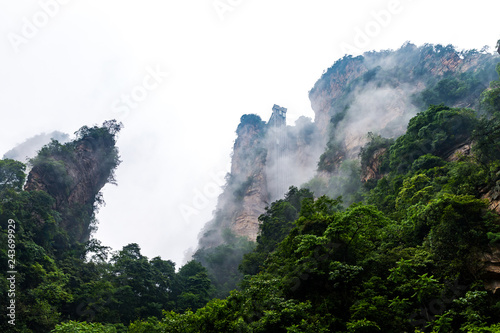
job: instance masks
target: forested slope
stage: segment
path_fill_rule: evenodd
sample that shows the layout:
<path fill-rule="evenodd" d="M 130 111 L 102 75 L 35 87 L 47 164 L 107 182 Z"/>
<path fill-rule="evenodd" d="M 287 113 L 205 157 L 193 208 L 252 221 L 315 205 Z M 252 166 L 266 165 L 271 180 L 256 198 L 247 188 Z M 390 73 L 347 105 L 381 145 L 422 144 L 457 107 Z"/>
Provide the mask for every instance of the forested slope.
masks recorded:
<path fill-rule="evenodd" d="M 310 94 L 324 97 L 327 125 L 304 121 L 290 137 L 302 140 L 315 139 L 323 127 L 326 149 L 311 180 L 301 186 L 291 186 L 285 196 L 267 205 L 258 219 L 258 232 L 255 243 L 237 235 L 228 227 L 232 218 L 219 211 L 213 220 L 222 227 L 214 232 L 219 239 L 205 237 L 205 244 L 188 263 L 176 270 L 174 262 L 157 257 L 150 259 L 141 254 L 140 246 L 133 243 L 114 253 L 91 236 L 96 226 L 95 211 L 103 199 L 99 191 L 108 182 L 114 182 L 113 171 L 120 163 L 116 139 L 122 125 L 110 120 L 101 126 L 81 127 L 74 141 L 63 144 L 53 141 L 32 160 L 28 177 L 25 164 L 10 159 L 0 160 L 0 239 L 5 246 L 0 251 L 2 305 L 15 299 L 15 326 L 6 321 L 0 323 L 1 332 L 414 332 L 500 332 L 500 89 L 500 64 L 493 70 L 494 57 L 471 52 L 469 65 L 448 48 L 425 49 L 431 65 L 464 69 L 448 73 L 423 66 L 420 73 L 436 73 L 435 77 L 403 99 L 412 102 L 404 125 L 365 133 L 352 147 L 337 127 L 352 124 L 352 110 L 360 110 L 355 99 L 327 97 L 331 85 L 316 85 Z M 390 79 L 393 74 L 410 81 L 420 77 L 414 68 L 410 74 L 372 66 L 376 59 L 389 59 L 387 54 L 372 54 L 363 59 L 342 59 L 322 76 L 325 83 L 343 64 L 359 63 L 358 76 L 346 81 L 345 97 L 368 86 L 372 92 L 380 81 L 382 89 L 402 92 L 401 85 Z M 246 116 L 238 129 L 256 141 L 254 155 L 241 155 L 239 170 L 253 171 L 240 177 L 229 175 L 230 187 L 222 197 L 239 204 L 256 183 L 247 181 L 254 170 L 258 176 L 260 166 L 250 160 L 266 162 L 260 131 L 264 124 L 257 116 Z M 488 86 L 483 83 L 488 78 L 495 78 Z M 404 128 L 399 134 L 389 129 Z M 315 147 L 310 141 L 302 147 Z M 235 212 L 242 207 L 230 205 Z M 378 99 L 394 95 L 381 94 Z"/>

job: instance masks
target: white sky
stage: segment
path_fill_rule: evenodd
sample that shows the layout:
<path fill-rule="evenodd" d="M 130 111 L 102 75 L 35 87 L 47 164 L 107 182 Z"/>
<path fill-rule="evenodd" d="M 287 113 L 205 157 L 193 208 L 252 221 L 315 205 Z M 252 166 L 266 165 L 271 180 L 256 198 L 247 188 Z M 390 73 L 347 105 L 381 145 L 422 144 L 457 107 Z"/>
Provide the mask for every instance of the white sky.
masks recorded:
<path fill-rule="evenodd" d="M 151 258 L 158 255 L 181 264 L 188 249 L 196 246 L 198 233 L 215 208 L 217 192 L 211 174 L 224 174 L 227 170 L 239 118 L 246 113 L 257 113 L 267 122 L 274 103 L 287 107 L 290 124 L 301 115 L 314 117 L 308 98 L 308 92 L 322 73 L 344 54 L 348 44 L 362 51 L 399 48 L 404 42 L 453 44 L 460 49 L 493 47 L 500 36 L 500 3 L 482 0 L 472 2 L 416 0 L 355 1 L 311 0 L 307 1 L 287 0 L 194 0 L 190 1 L 156 0 L 137 1 L 123 0 L 65 0 L 54 6 L 55 0 L 0 0 L 0 156 L 26 139 L 42 132 L 60 131 L 72 134 L 83 125 L 94 125 L 113 118 L 123 121 L 125 127 L 120 134 L 118 144 L 123 162 L 117 170 L 118 186 L 107 185 L 104 190 L 105 205 L 97 215 L 100 222 L 96 238 L 117 250 L 131 242 L 139 243 L 144 254 Z M 133 92 L 141 101 L 127 113 L 120 98 Z M 158 86 L 148 76 L 148 71 L 157 69 L 168 74 Z M 199 214 L 184 218 L 179 210 L 189 206 Z M 231 9 L 219 14 L 214 7 L 214 2 Z M 390 16 L 379 15 L 382 23 L 377 23 L 374 13 L 389 11 Z M 44 14 L 41 4 L 50 4 L 51 16 Z M 145 78 L 151 90 L 144 95 L 142 85 Z M 357 32 L 367 29 L 370 36 L 364 39 Z"/>

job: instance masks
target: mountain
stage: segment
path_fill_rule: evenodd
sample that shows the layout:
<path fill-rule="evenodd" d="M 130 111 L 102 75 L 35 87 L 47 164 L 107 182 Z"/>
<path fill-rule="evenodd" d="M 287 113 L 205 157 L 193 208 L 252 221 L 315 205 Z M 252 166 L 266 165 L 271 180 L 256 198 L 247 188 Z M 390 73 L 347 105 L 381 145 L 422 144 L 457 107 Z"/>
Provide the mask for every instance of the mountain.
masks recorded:
<path fill-rule="evenodd" d="M 213 220 L 206 225 L 199 243 L 203 247 L 217 246 L 223 242 L 222 234 L 225 229 L 229 229 L 237 236 L 243 236 L 255 242 L 259 229 L 258 217 L 265 212 L 265 208 L 273 201 L 282 197 L 290 185 L 299 185 L 307 181 L 316 168 L 316 161 L 321 151 L 320 139 L 315 125 L 310 119 L 303 117 L 299 118 L 294 126 L 286 126 L 286 109 L 275 105 L 269 123 L 262 121 L 260 117 L 252 114 L 242 116 L 236 132 L 237 136 L 233 149 L 231 168 L 231 173 L 227 175 L 227 182 L 223 192 L 220 196 Z M 278 124 L 273 123 L 273 117 L 280 117 L 283 121 Z M 276 116 L 280 111 L 284 116 Z"/>
<path fill-rule="evenodd" d="M 109 120 L 100 128 L 93 128 L 83 127 L 77 132 L 78 140 L 63 145 L 55 140 L 41 149 L 37 156 L 31 160 L 32 167 L 25 187 L 25 191 L 44 191 L 54 199 L 53 209 L 59 212 L 61 216 L 61 227 L 67 231 L 73 241 L 81 243 L 88 241 L 91 233 L 94 229 L 94 212 L 97 206 L 102 200 L 99 195 L 101 189 L 106 183 L 114 181 L 113 171 L 120 163 L 114 137 L 121 128 L 121 124 Z"/>
<path fill-rule="evenodd" d="M 207 224 L 200 237 L 200 248 L 219 245 L 223 242 L 221 234 L 226 229 L 255 242 L 259 229 L 258 218 L 270 203 L 283 197 L 289 186 L 305 186 L 319 196 L 325 194 L 334 197 L 342 195 L 347 202 L 355 201 L 348 196 L 362 185 L 356 178 L 367 180 L 379 176 L 377 169 L 377 153 L 361 175 L 359 155 L 362 147 L 369 142 L 369 133 L 395 139 L 405 133 L 408 121 L 419 112 L 424 110 L 430 105 L 443 103 L 452 107 L 477 108 L 481 93 L 495 77 L 495 65 L 499 57 L 474 50 L 458 51 L 453 47 L 427 44 L 419 47 L 407 42 L 400 49 L 393 51 L 369 52 L 357 57 L 347 56 L 335 62 L 321 77 L 310 91 L 309 96 L 315 115 L 314 121 L 301 117 L 294 126 L 284 125 L 278 129 L 269 122 L 264 122 L 256 115 L 243 115 L 237 129 L 237 138 L 233 147 L 232 166 L 225 188 L 219 199 L 213 220 Z"/>
<path fill-rule="evenodd" d="M 23 162 L 27 161 L 31 158 L 35 157 L 40 149 L 47 144 L 51 142 L 52 139 L 56 140 L 61 143 L 65 143 L 69 141 L 69 135 L 58 131 L 55 131 L 51 133 L 44 133 L 36 135 L 26 140 L 22 143 L 13 148 L 4 154 L 3 159 L 11 159 Z"/>
<path fill-rule="evenodd" d="M 370 52 L 358 57 L 345 56 L 327 70 L 309 93 L 312 107 L 315 112 L 315 122 L 323 135 L 329 137 L 328 145 L 320 164 L 320 170 L 330 171 L 337 166 L 336 162 L 348 158 L 356 158 L 361 147 L 367 143 L 366 133 L 370 132 L 389 137 L 398 137 L 404 133 L 409 119 L 432 104 L 436 105 L 442 103 L 454 107 L 477 108 L 480 94 L 495 77 L 496 56 L 475 51 L 456 51 L 451 45 L 444 47 L 440 45 L 425 45 L 420 47 L 407 43 L 395 51 Z"/>
<path fill-rule="evenodd" d="M 100 190 L 107 182 L 114 182 L 114 170 L 120 162 L 115 138 L 122 125 L 109 120 L 100 127 L 81 127 L 75 140 L 63 144 L 55 140 L 43 147 L 31 161 L 26 183 L 26 164 L 8 158 L 0 161 L 0 242 L 5 245 L 0 251 L 0 293 L 6 307 L 8 320 L 0 322 L 0 331 L 12 332 L 361 332 L 500 332 L 500 65 L 498 56 L 474 51 L 457 52 L 452 46 L 426 45 L 417 47 L 408 43 L 396 51 L 371 52 L 359 57 L 344 56 L 325 72 L 309 93 L 316 114 L 315 121 L 301 116 L 292 126 L 286 123 L 287 108 L 274 105 L 267 123 L 256 115 L 243 115 L 237 128 L 230 173 L 213 218 L 201 233 L 200 246 L 191 260 L 177 270 L 172 261 L 142 256 L 139 244 L 131 243 L 114 252 L 90 236 L 95 227 L 94 213 L 102 201 Z M 32 146 L 29 141 L 17 154 Z"/>
<path fill-rule="evenodd" d="M 83 309 L 88 303 L 90 289 L 105 290 L 97 281 L 106 271 L 96 267 L 95 262 L 85 260 L 88 254 L 97 253 L 101 260 L 107 256 L 105 247 L 97 240 L 89 238 L 96 227 L 95 213 L 102 200 L 100 190 L 106 183 L 114 181 L 114 170 L 120 162 L 115 137 L 122 125 L 114 121 L 107 121 L 100 127 L 83 127 L 76 133 L 76 139 L 63 144 L 55 140 L 42 148 L 29 162 L 31 167 L 26 181 L 26 164 L 10 159 L 0 160 L 0 242 L 6 245 L 0 252 L 2 271 L 2 281 L 11 281 L 0 285 L 1 299 L 9 302 L 9 319 L 0 323 L 0 331 L 5 332 L 49 332 L 64 318 L 82 318 Z M 34 143 L 30 140 L 17 152 L 30 150 Z"/>
<path fill-rule="evenodd" d="M 315 123 L 309 122 L 309 136 L 295 135 L 298 125 L 275 128 L 275 110 L 284 110 L 276 105 L 269 121 L 265 123 L 255 115 L 242 116 L 232 162 L 249 167 L 232 169 L 213 221 L 207 225 L 194 258 L 206 266 L 217 290 L 225 292 L 194 313 L 165 314 L 163 320 L 153 326 L 157 331 L 189 332 L 500 332 L 500 218 L 498 211 L 500 196 L 500 65 L 498 56 L 471 51 L 458 52 L 451 47 L 406 44 L 397 51 L 367 53 L 360 57 L 344 57 L 327 70 L 309 93 L 316 114 Z M 275 200 L 265 204 L 264 213 L 258 218 L 259 228 L 253 250 L 249 252 L 245 240 L 254 236 L 241 227 L 236 228 L 239 215 L 256 192 L 269 199 L 274 188 Z M 305 170 L 300 166 L 298 148 L 306 137 L 322 145 L 308 179 L 300 188 L 291 186 L 286 194 L 279 193 L 283 181 L 293 185 L 292 176 Z M 232 197 L 238 208 L 225 216 L 227 201 Z M 223 236 L 206 244 L 207 234 Z M 291 155 L 297 163 L 279 165 Z M 146 330 L 148 322 L 143 321 L 133 328 Z M 247 175 L 262 175 L 257 182 Z M 242 179 L 237 178 L 241 170 L 246 170 Z M 234 191 L 243 185 L 243 191 Z"/>

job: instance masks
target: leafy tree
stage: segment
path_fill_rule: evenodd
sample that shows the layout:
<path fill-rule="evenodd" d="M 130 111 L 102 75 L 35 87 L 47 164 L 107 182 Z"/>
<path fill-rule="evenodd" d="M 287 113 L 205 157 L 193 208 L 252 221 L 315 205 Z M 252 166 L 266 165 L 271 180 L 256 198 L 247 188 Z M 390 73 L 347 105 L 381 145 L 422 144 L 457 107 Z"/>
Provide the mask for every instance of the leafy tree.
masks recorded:
<path fill-rule="evenodd" d="M 158 257 L 154 258 L 150 261 L 140 253 L 140 248 L 137 244 L 133 243 L 126 246 L 118 253 L 112 257 L 111 280 L 115 288 L 113 296 L 114 301 L 109 307 L 119 313 L 121 323 L 127 323 L 138 317 L 160 316 L 162 309 L 165 309 L 171 299 L 170 295 L 175 280 L 174 273 L 174 264 L 169 261 L 163 261 Z"/>
<path fill-rule="evenodd" d="M 54 333 L 112 333 L 116 333 L 120 332 L 115 326 L 107 324 L 93 323 L 79 322 L 73 321 L 69 321 L 57 325 L 51 332 Z"/>
<path fill-rule="evenodd" d="M 266 207 L 266 212 L 258 218 L 261 223 L 259 226 L 259 234 L 256 241 L 257 245 L 254 251 L 245 255 L 239 269 L 245 274 L 255 274 L 260 271 L 268 254 L 274 251 L 279 243 L 287 236 L 295 225 L 294 222 L 298 217 L 303 203 L 305 199 L 311 199 L 313 196 L 312 192 L 306 189 L 299 189 L 291 185 L 284 199 L 273 202 L 270 207 Z"/>
<path fill-rule="evenodd" d="M 176 299 L 177 309 L 180 311 L 184 311 L 188 309 L 195 310 L 205 305 L 210 299 L 210 294 L 212 286 L 206 270 L 200 263 L 194 260 L 191 260 L 180 269 L 176 277 L 177 290 Z"/>
<path fill-rule="evenodd" d="M 198 261 L 206 268 L 210 279 L 214 287 L 210 296 L 220 298 L 228 296 L 230 291 L 236 289 L 239 282 L 242 280 L 243 276 L 238 270 L 238 266 L 242 260 L 244 255 L 252 251 L 255 244 L 244 237 L 237 237 L 228 229 L 223 231 L 224 244 L 211 248 L 203 248 L 196 251 L 192 258 Z"/>
<path fill-rule="evenodd" d="M 4 160 L 0 160 L 0 192 L 9 189 L 21 191 L 25 180 L 25 171 L 26 167 L 23 163 L 10 159 L 6 159 Z"/>
<path fill-rule="evenodd" d="M 390 149 L 390 169 L 400 173 L 404 173 L 408 171 L 415 160 L 421 156 L 427 154 L 431 154 L 441 157 L 446 157 L 452 153 L 454 149 L 470 141 L 471 134 L 477 124 L 477 120 L 474 111 L 467 109 L 452 109 L 443 105 L 431 107 L 410 120 L 406 134 L 397 139 Z"/>
<path fill-rule="evenodd" d="M 258 115 L 254 114 L 244 114 L 240 119 L 240 123 L 237 128 L 236 132 L 239 134 L 243 129 L 246 126 L 251 126 L 257 128 L 257 130 L 263 130 L 265 127 L 265 123 Z"/>

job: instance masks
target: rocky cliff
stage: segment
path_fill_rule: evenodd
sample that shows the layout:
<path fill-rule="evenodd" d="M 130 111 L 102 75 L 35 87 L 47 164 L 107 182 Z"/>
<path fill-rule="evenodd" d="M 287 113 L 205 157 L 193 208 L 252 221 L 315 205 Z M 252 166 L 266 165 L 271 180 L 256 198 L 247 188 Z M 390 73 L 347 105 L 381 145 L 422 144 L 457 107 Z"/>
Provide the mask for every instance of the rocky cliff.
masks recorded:
<path fill-rule="evenodd" d="M 476 107 L 480 94 L 494 78 L 495 57 L 490 54 L 485 54 L 475 51 L 459 52 L 450 46 L 445 47 L 430 45 L 419 47 L 408 43 L 395 51 L 371 52 L 355 58 L 347 56 L 339 60 L 325 72 L 308 94 L 315 114 L 315 121 L 321 133 L 329 144 L 321 163 L 320 170 L 334 171 L 344 159 L 356 159 L 362 146 L 366 144 L 368 132 L 394 138 L 404 133 L 409 119 L 420 111 L 426 109 L 428 105 L 444 103 L 449 106 L 458 107 Z"/>
<path fill-rule="evenodd" d="M 222 240 L 222 230 L 229 229 L 238 235 L 255 241 L 259 228 L 258 217 L 269 203 L 282 197 L 286 188 L 291 185 L 300 186 L 312 179 L 307 185 L 317 195 L 328 194 L 333 196 L 340 195 L 344 185 L 332 180 L 341 172 L 340 178 L 345 178 L 345 171 L 340 170 L 343 163 L 353 161 L 351 167 L 359 164 L 359 151 L 368 141 L 367 133 L 379 134 L 387 138 L 396 138 L 405 132 L 408 120 L 430 104 L 445 104 L 458 107 L 476 107 L 480 94 L 495 77 L 496 57 L 473 50 L 458 52 L 452 46 L 426 45 L 419 47 L 409 43 L 394 51 L 370 52 L 358 57 L 347 56 L 339 60 L 323 74 L 308 94 L 315 114 L 314 122 L 302 117 L 294 126 L 286 126 L 285 134 L 277 138 L 262 120 L 254 115 L 244 115 L 237 131 L 238 137 L 233 148 L 232 167 L 224 193 L 220 196 L 214 218 L 203 231 L 199 247 L 218 245 Z M 382 150 L 375 152 L 361 176 L 365 180 L 381 178 L 379 160 L 387 151 Z M 281 141 L 282 149 L 279 154 L 272 150 L 276 141 Z"/>
<path fill-rule="evenodd" d="M 265 208 L 269 202 L 269 195 L 267 187 L 267 179 L 265 171 L 267 152 L 263 139 L 265 134 L 265 130 L 262 122 L 246 123 L 242 122 L 237 132 L 238 137 L 234 144 L 231 171 L 231 188 L 233 192 L 228 194 L 237 197 L 235 203 L 230 196 L 224 198 L 226 205 L 233 205 L 231 217 L 229 224 L 231 229 L 235 234 L 247 237 L 252 240 L 256 239 L 259 228 L 258 217 L 263 213 Z"/>
<path fill-rule="evenodd" d="M 205 226 L 200 239 L 200 248 L 216 246 L 222 243 L 224 230 L 230 230 L 238 236 L 244 236 L 252 240 L 256 239 L 259 227 L 258 218 L 263 212 L 269 201 L 265 169 L 267 153 L 265 142 L 266 127 L 264 122 L 256 115 L 243 115 L 237 130 L 237 138 L 234 143 L 230 174 L 226 178 L 226 185 L 223 192 L 219 197 L 213 220 Z"/>
<path fill-rule="evenodd" d="M 377 180 L 382 178 L 383 174 L 380 169 L 381 165 L 381 160 L 383 156 L 387 153 L 387 148 L 381 148 L 377 149 L 369 159 L 365 168 L 362 169 L 361 180 L 362 182 L 366 182 L 373 179 Z"/>
<path fill-rule="evenodd" d="M 100 191 L 105 184 L 113 181 L 113 171 L 119 163 L 118 152 L 115 146 L 115 135 L 122 126 L 113 121 L 104 122 L 104 127 L 84 127 L 77 132 L 78 139 L 63 145 L 55 141 L 41 149 L 37 157 L 31 160 L 32 167 L 24 190 L 31 191 L 37 190 L 46 192 L 56 200 L 53 209 L 60 213 L 62 226 L 74 242 L 86 242 L 94 228 L 94 211 L 97 205 L 102 202 Z"/>
<path fill-rule="evenodd" d="M 490 252 L 482 254 L 482 260 L 484 264 L 484 274 L 483 276 L 485 288 L 495 294 L 498 294 L 500 291 L 500 245 L 494 245 L 490 247 Z"/>
<path fill-rule="evenodd" d="M 315 172 L 318 158 L 322 151 L 323 145 L 316 126 L 310 119 L 302 117 L 297 120 L 294 126 L 288 126 L 284 123 L 278 128 L 261 120 L 259 116 L 250 114 L 242 117 L 236 132 L 237 136 L 233 148 L 231 171 L 227 178 L 226 186 L 219 198 L 213 220 L 205 226 L 200 239 L 200 247 L 209 247 L 219 245 L 223 240 L 223 230 L 231 230 L 235 235 L 245 237 L 252 241 L 256 240 L 259 230 L 259 216 L 265 212 L 265 208 L 273 201 L 283 198 L 289 186 L 299 186 L 308 180 Z"/>

